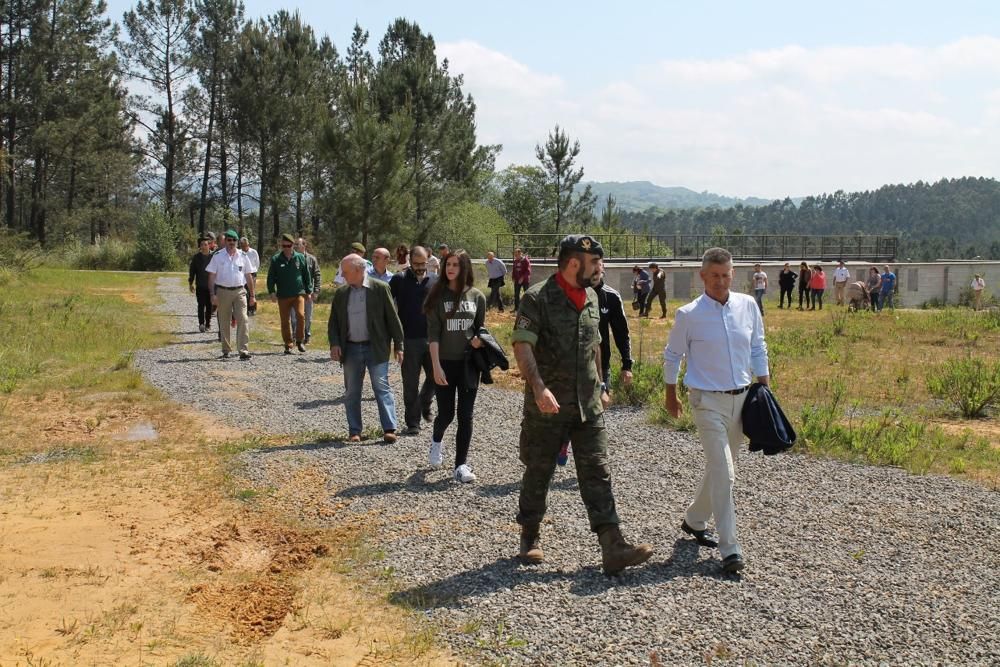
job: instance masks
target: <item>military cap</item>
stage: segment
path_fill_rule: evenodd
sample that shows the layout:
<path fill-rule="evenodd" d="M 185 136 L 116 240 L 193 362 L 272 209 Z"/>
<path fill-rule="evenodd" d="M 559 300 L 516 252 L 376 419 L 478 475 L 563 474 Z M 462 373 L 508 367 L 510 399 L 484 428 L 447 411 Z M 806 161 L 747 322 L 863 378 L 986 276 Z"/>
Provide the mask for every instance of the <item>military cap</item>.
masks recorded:
<path fill-rule="evenodd" d="M 282 235 L 282 240 L 293 244 L 295 243 L 295 239 L 291 234 L 287 233 L 283 234 Z"/>
<path fill-rule="evenodd" d="M 363 254 L 367 251 L 364 245 L 358 242 L 356 242 L 351 244 L 351 249 L 359 253 Z"/>
<path fill-rule="evenodd" d="M 239 235 L 235 230 L 231 229 L 225 232 L 225 236 L 227 239 L 230 238 L 237 240 L 239 239 Z"/>
<path fill-rule="evenodd" d="M 214 232 L 210 231 L 206 231 L 202 237 L 202 240 L 207 240 L 214 241 L 216 240 L 216 236 Z"/>
<path fill-rule="evenodd" d="M 560 243 L 560 251 L 568 250 L 597 255 L 602 258 L 604 253 L 600 243 L 590 235 L 580 235 L 575 234 L 567 235 Z"/>

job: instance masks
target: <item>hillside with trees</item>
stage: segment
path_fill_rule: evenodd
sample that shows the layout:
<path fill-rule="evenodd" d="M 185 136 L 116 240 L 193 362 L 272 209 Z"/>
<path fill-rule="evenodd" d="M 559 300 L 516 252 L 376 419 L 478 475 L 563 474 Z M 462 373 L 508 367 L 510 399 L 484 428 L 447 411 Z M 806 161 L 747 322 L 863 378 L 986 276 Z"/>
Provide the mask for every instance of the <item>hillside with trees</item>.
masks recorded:
<path fill-rule="evenodd" d="M 806 197 L 797 205 L 790 199 L 776 200 L 764 206 L 709 207 L 671 210 L 651 209 L 641 212 L 622 212 L 622 225 L 633 231 L 653 234 L 766 233 L 826 235 L 895 234 L 901 237 L 900 258 L 926 261 L 942 258 L 981 258 L 1000 259 L 1000 183 L 993 178 L 945 179 L 932 184 L 921 182 L 908 185 L 887 185 L 872 191 L 849 193 L 842 192 Z"/>

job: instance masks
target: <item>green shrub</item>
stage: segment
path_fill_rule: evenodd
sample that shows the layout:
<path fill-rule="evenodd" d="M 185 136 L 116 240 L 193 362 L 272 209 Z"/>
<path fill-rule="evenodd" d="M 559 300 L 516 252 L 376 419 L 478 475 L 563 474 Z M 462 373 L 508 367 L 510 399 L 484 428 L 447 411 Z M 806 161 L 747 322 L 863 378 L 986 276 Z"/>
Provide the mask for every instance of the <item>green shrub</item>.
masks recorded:
<path fill-rule="evenodd" d="M 176 228 L 163 211 L 153 207 L 148 207 L 141 216 L 137 228 L 137 238 L 132 269 L 142 271 L 161 271 L 175 269 L 179 264 L 177 253 L 178 235 Z"/>
<path fill-rule="evenodd" d="M 59 264 L 66 265 L 76 269 L 97 270 L 129 270 L 133 267 L 135 252 L 135 244 L 113 239 L 109 239 L 94 245 L 85 245 L 78 243 L 69 244 L 61 247 L 52 253 Z"/>
<path fill-rule="evenodd" d="M 664 406 L 664 389 L 662 365 L 656 363 L 636 361 L 632 366 L 633 380 L 631 387 L 626 387 L 622 381 L 620 368 L 614 364 L 610 379 L 610 387 L 613 401 L 618 404 L 633 405 L 645 405 L 650 407 L 650 418 L 653 423 L 665 425 L 675 430 L 691 432 L 696 431 L 688 398 L 688 389 L 683 383 L 683 371 L 679 377 L 677 387 L 678 396 L 683 409 L 679 418 L 675 418 L 668 413 Z"/>
<path fill-rule="evenodd" d="M 982 416 L 988 408 L 1000 404 L 1000 362 L 993 362 L 973 357 L 948 361 L 928 373 L 927 386 L 931 395 L 949 402 L 966 418 L 974 418 Z"/>

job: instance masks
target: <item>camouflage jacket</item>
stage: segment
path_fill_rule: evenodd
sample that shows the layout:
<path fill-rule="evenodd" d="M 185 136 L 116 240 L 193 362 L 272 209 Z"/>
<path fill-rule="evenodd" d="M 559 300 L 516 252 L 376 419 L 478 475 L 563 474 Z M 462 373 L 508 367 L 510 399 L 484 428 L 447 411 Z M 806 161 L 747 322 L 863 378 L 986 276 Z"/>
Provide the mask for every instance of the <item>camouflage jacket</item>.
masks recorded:
<path fill-rule="evenodd" d="M 560 416 L 568 416 L 571 409 L 583 421 L 591 421 L 604 412 L 600 397 L 600 379 L 597 372 L 596 361 L 600 343 L 598 298 L 593 289 L 587 288 L 587 300 L 582 310 L 578 312 L 553 276 L 528 289 L 521 299 L 511 341 L 532 344 L 541 379 L 560 404 Z M 525 416 L 537 416 L 541 414 L 536 405 L 532 388 L 526 384 L 524 411 Z"/>

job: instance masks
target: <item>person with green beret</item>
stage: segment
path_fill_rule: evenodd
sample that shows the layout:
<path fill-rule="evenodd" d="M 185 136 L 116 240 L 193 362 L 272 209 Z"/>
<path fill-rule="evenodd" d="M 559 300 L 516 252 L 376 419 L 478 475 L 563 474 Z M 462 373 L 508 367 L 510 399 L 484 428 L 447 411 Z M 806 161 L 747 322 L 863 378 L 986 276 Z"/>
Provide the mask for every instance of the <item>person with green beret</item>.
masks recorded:
<path fill-rule="evenodd" d="M 290 354 L 293 342 L 290 315 L 293 310 L 296 314 L 295 335 L 294 342 L 300 352 L 304 353 L 305 321 L 305 298 L 309 298 L 313 289 L 312 281 L 306 257 L 302 254 L 293 250 L 294 238 L 289 234 L 284 234 L 281 239 L 281 250 L 271 258 L 267 279 L 267 287 L 272 299 L 278 303 L 285 354 Z"/>
<path fill-rule="evenodd" d="M 610 400 L 601 370 L 598 297 L 589 283 L 602 262 L 603 248 L 591 235 L 568 235 L 559 244 L 558 269 L 550 278 L 529 288 L 521 300 L 511 338 L 518 367 L 525 382 L 523 417 L 519 443 L 520 460 L 525 466 L 521 483 L 517 521 L 521 525 L 520 560 L 535 564 L 545 559 L 540 544 L 540 525 L 547 507 L 547 494 L 562 443 L 572 439 L 580 491 L 588 516 L 591 530 L 599 535 L 604 573 L 615 576 L 626 567 L 644 563 L 654 552 L 649 544 L 633 546 L 622 537 L 612 488 L 607 449 L 608 438 L 603 413 Z"/>

